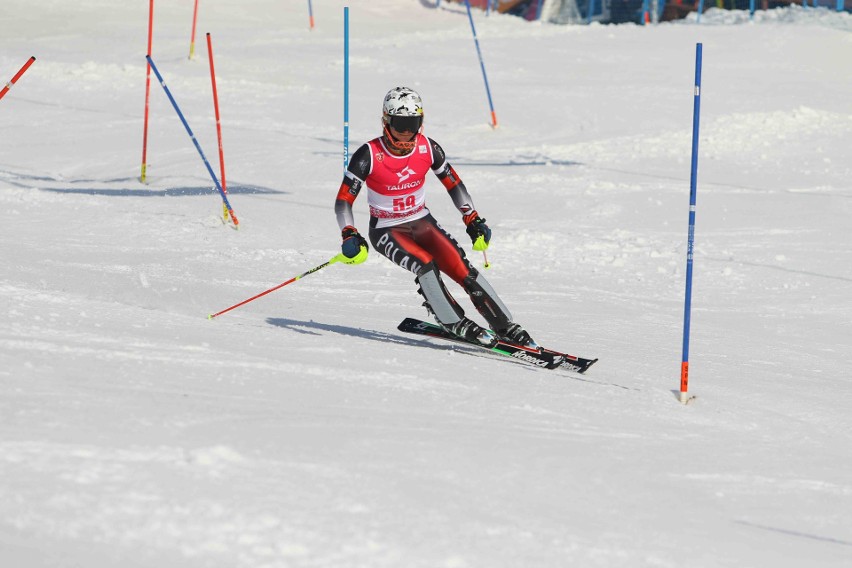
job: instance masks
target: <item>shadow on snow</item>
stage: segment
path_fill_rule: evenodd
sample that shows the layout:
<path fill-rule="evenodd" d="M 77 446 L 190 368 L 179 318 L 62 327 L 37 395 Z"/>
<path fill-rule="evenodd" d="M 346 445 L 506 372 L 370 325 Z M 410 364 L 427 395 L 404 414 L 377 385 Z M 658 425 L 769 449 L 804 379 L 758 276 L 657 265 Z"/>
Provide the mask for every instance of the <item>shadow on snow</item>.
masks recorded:
<path fill-rule="evenodd" d="M 327 332 L 385 343 L 413 346 L 446 352 L 452 351 L 485 359 L 500 360 L 517 365 L 519 369 L 535 372 L 541 370 L 522 362 L 491 353 L 473 346 L 468 347 L 459 343 L 444 343 L 434 344 L 428 340 L 417 338 L 411 338 L 389 333 L 347 326 L 328 324 L 312 321 L 305 321 L 281 318 L 266 318 L 268 324 L 302 334 L 318 336 L 322 336 Z M 558 369 L 550 371 L 553 375 L 595 385 L 611 387 L 626 390 L 641 390 L 637 388 L 591 379 L 570 371 Z"/>
<path fill-rule="evenodd" d="M 312 321 L 304 321 L 281 318 L 267 318 L 267 323 L 302 334 L 320 336 L 324 335 L 324 331 L 347 336 L 355 337 L 392 344 L 424 347 L 440 351 L 451 351 L 459 348 L 464 351 L 477 352 L 477 347 L 468 348 L 462 344 L 456 345 L 449 344 L 443 345 L 437 345 L 421 339 L 411 338 L 389 333 L 354 327 L 328 324 Z"/>
<path fill-rule="evenodd" d="M 199 187 L 178 187 L 163 189 L 131 189 L 109 188 L 102 189 L 88 188 L 38 188 L 43 191 L 64 194 L 98 195 L 120 197 L 173 197 L 204 196 L 213 194 L 218 195 L 217 189 L 213 186 Z M 270 194 L 287 195 L 291 192 L 245 185 L 228 186 L 227 192 L 228 196 L 237 195 L 266 195 Z"/>
<path fill-rule="evenodd" d="M 122 197 L 143 197 L 172 196 L 179 197 L 218 194 L 215 185 L 192 186 L 176 187 L 157 189 L 144 187 L 130 188 L 117 187 L 109 188 L 87 187 L 77 187 L 86 184 L 100 185 L 140 183 L 138 178 L 131 177 L 108 179 L 74 179 L 68 180 L 55 177 L 40 175 L 19 174 L 11 171 L 0 170 L 0 177 L 6 184 L 26 189 L 36 189 L 61 194 L 99 195 Z M 288 195 L 292 192 L 253 185 L 245 184 L 231 184 L 227 189 L 228 195 Z M 39 187 L 48 184 L 60 187 Z"/>

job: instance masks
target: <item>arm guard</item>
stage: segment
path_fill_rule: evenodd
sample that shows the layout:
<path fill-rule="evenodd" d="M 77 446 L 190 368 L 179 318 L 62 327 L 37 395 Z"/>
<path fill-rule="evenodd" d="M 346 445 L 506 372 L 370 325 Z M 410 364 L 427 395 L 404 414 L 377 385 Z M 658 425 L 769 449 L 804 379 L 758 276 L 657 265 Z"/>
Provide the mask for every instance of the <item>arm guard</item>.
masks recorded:
<path fill-rule="evenodd" d="M 335 213 L 339 227 L 342 231 L 346 227 L 355 225 L 352 206 L 371 170 L 370 153 L 369 146 L 365 143 L 354 153 L 336 196 L 335 205 Z"/>

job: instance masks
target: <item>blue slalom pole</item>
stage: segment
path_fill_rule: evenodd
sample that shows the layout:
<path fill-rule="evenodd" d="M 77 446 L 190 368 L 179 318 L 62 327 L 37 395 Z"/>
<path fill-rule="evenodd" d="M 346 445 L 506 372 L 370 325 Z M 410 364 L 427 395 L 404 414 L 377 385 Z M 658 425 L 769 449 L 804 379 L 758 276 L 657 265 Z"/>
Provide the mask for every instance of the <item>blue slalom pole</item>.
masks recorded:
<path fill-rule="evenodd" d="M 344 115 L 343 134 L 344 156 L 344 171 L 348 168 L 349 158 L 349 152 L 348 148 L 349 142 L 349 6 L 344 7 Z"/>
<path fill-rule="evenodd" d="M 697 176 L 699 129 L 702 52 L 702 43 L 696 43 L 696 52 L 694 98 L 692 150 L 690 184 L 690 197 L 686 279 L 684 314 L 683 342 L 680 391 L 680 399 L 681 403 L 687 403 L 689 399 L 687 395 L 688 386 L 689 346 L 693 269 L 695 219 L 696 213 Z"/>
<path fill-rule="evenodd" d="M 699 0 L 699 3 L 697 12 L 697 23 L 700 23 L 701 19 L 701 15 L 703 14 L 704 8 L 704 0 Z"/>
<path fill-rule="evenodd" d="M 472 17 L 471 8 L 469 0 L 465 0 L 466 7 L 471 27 L 476 49 L 480 64 L 484 80 L 488 101 L 491 111 L 492 125 L 493 129 L 497 127 L 497 120 L 491 95 L 490 88 L 488 83 L 487 76 L 482 56 L 475 28 L 474 22 Z"/>
<path fill-rule="evenodd" d="M 165 82 L 154 63 L 150 55 L 147 55 L 146 58 L 150 66 L 164 90 L 167 96 L 179 117 L 203 161 L 216 187 L 219 192 L 226 207 L 235 225 L 239 225 L 226 194 L 223 190 L 221 185 L 200 146 L 197 140 Z"/>
<path fill-rule="evenodd" d="M 591 24 L 595 7 L 595 0 L 589 0 L 587 10 L 587 24 Z"/>
<path fill-rule="evenodd" d="M 538 0 L 536 11 L 536 21 L 540 21 L 541 17 L 543 0 Z"/>
<path fill-rule="evenodd" d="M 844 4 L 844 0 L 837 0 L 837 2 L 836 7 L 838 12 L 844 11 L 843 10 Z"/>

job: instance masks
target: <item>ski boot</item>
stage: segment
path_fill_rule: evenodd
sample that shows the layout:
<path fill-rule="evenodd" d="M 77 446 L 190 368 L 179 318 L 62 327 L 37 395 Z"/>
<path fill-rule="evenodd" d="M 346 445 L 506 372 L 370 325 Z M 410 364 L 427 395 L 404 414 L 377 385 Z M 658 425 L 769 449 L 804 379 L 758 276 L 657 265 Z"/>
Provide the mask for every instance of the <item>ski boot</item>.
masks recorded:
<path fill-rule="evenodd" d="M 512 323 L 507 327 L 500 330 L 494 330 L 498 338 L 507 342 L 517 344 L 532 349 L 539 349 L 539 345 L 533 340 L 527 331 L 522 328 L 519 324 Z"/>
<path fill-rule="evenodd" d="M 453 334 L 470 342 L 475 343 L 488 348 L 494 347 L 497 343 L 497 337 L 490 331 L 480 326 L 475 322 L 463 316 L 460 320 L 452 324 L 440 324 L 444 329 Z"/>

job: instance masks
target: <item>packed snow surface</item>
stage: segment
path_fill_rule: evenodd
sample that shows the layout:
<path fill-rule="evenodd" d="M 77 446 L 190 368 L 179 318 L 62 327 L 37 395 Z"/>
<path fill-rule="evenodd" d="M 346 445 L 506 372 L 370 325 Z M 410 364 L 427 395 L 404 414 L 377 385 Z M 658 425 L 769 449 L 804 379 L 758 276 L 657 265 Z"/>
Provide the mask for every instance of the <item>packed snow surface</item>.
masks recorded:
<path fill-rule="evenodd" d="M 339 230 L 332 210 L 344 164 L 344 2 L 313 2 L 316 28 L 311 31 L 304 0 L 200 1 L 194 59 L 189 59 L 193 2 L 155 2 L 152 57 L 217 176 L 220 171 L 206 35 L 213 45 L 229 199 L 241 228 L 222 222 L 222 200 L 176 112 L 152 74 L 146 184 L 140 183 L 149 1 L 3 0 L 0 10 L 0 80 L 7 82 L 32 54 L 38 59 L 0 102 L 0 304 L 0 566 L 17 568 L 538 567 L 847 567 L 852 565 L 852 56 L 850 14 L 798 7 L 757 14 L 719 11 L 655 26 L 558 26 L 476 11 L 474 19 L 499 127 L 495 129 L 466 11 L 456 5 L 419 0 L 350 1 L 350 152 L 378 133 L 382 96 L 397 84 L 415 88 L 425 99 L 425 132 L 441 144 L 494 232 L 485 271 L 442 184 L 430 178 L 429 208 L 466 249 L 522 325 L 543 345 L 601 360 L 584 375 L 538 369 L 469 348 L 401 334 L 395 327 L 405 316 L 427 318 L 412 276 L 374 251 L 362 266 L 332 265 L 210 321 L 208 316 L 324 263 L 339 252 Z M 696 47 L 701 42 L 703 59 L 689 377 L 690 405 L 678 402 L 682 353 Z M 354 205 L 360 230 L 369 227 L 365 194 Z M 476 312 L 455 284 L 449 285 L 470 315 Z"/>

